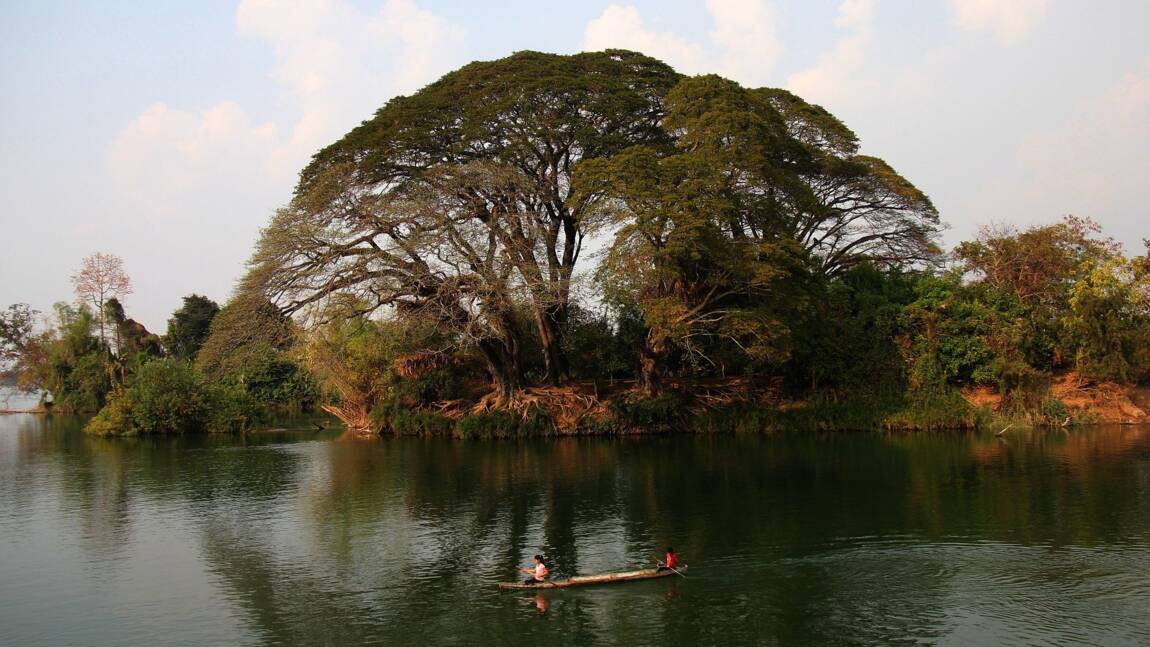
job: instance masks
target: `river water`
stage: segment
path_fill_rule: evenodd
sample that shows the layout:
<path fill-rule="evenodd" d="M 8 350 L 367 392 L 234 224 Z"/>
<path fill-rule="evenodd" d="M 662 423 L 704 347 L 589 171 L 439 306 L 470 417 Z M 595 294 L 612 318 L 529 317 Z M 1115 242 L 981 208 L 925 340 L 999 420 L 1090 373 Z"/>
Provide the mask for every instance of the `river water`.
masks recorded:
<path fill-rule="evenodd" d="M 244 644 L 466 644 L 625 645 L 1150 644 L 1150 428 L 980 434 L 789 434 L 488 442 L 406 439 L 348 443 L 299 419 L 285 429 L 240 437 L 113 440 L 84 437 L 75 418 L 0 416 L 0 645 Z M 549 556 L 556 577 L 648 566 L 669 542 L 691 568 L 680 577 L 580 589 L 500 592 L 496 587 L 539 551 Z"/>

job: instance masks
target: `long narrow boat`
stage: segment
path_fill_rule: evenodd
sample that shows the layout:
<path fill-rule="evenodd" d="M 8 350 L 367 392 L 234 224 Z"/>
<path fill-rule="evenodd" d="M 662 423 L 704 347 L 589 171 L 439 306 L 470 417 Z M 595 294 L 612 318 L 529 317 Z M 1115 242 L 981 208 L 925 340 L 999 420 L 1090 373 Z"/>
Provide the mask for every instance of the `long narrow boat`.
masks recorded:
<path fill-rule="evenodd" d="M 671 570 L 658 570 L 653 568 L 633 571 L 594 575 L 574 576 L 568 579 L 552 580 L 537 584 L 527 584 L 523 582 L 502 582 L 498 584 L 500 589 L 545 589 L 614 583 L 674 576 L 675 572 Z M 676 569 L 681 573 L 686 570 L 688 566 L 680 566 Z"/>

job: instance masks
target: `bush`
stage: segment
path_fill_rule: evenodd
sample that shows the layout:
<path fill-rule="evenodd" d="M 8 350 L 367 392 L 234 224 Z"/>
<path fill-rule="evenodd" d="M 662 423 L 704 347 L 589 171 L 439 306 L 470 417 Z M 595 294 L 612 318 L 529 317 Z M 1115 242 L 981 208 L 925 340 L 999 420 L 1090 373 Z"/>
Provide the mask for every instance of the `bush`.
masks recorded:
<path fill-rule="evenodd" d="M 452 420 L 444 416 L 430 412 L 409 408 L 395 401 L 392 401 L 376 408 L 372 413 L 372 420 L 376 429 L 388 430 L 397 435 L 445 435 L 452 432 L 453 425 Z"/>
<path fill-rule="evenodd" d="M 299 364 L 286 358 L 284 354 L 266 348 L 262 353 L 253 353 L 250 361 L 241 373 L 234 374 L 224 381 L 240 387 L 248 397 L 258 402 L 283 407 L 305 410 L 309 410 L 318 397 L 318 390 L 314 380 Z"/>
<path fill-rule="evenodd" d="M 511 438 L 551 435 L 555 433 L 555 425 L 543 411 L 536 410 L 525 419 L 511 412 L 499 411 L 492 411 L 466 416 L 457 422 L 454 429 L 454 437 L 476 439 Z"/>
<path fill-rule="evenodd" d="M 237 432 L 246 429 L 257 407 L 240 387 L 208 384 L 200 373 L 188 362 L 172 359 L 152 361 L 142 366 L 131 385 L 114 393 L 107 405 L 87 424 L 85 431 L 99 435 L 140 435 L 221 432 Z"/>
<path fill-rule="evenodd" d="M 609 405 L 609 411 L 624 429 L 641 429 L 645 431 L 661 432 L 672 431 L 686 426 L 690 413 L 690 408 L 693 398 L 688 394 L 671 391 L 648 398 L 630 398 L 614 400 Z"/>
<path fill-rule="evenodd" d="M 964 399 L 958 389 L 943 389 L 912 392 L 905 407 L 885 417 L 882 424 L 884 428 L 899 431 L 911 430 L 928 431 L 950 429 L 976 429 L 980 423 L 980 412 Z"/>
<path fill-rule="evenodd" d="M 408 407 L 415 407 L 441 401 L 459 398 L 463 392 L 464 382 L 460 367 L 451 367 L 432 371 L 419 377 L 402 377 L 394 375 L 390 387 L 389 401 L 403 404 Z"/>

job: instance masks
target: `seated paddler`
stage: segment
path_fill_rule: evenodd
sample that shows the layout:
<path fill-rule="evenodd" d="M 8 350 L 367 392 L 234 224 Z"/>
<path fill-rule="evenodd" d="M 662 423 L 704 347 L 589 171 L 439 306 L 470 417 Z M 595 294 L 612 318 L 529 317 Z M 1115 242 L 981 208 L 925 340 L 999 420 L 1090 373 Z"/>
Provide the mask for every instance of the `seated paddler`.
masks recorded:
<path fill-rule="evenodd" d="M 549 574 L 549 570 L 545 564 L 542 555 L 534 555 L 534 568 L 519 568 L 520 571 L 531 576 L 524 580 L 524 584 L 539 584 L 544 583 Z"/>

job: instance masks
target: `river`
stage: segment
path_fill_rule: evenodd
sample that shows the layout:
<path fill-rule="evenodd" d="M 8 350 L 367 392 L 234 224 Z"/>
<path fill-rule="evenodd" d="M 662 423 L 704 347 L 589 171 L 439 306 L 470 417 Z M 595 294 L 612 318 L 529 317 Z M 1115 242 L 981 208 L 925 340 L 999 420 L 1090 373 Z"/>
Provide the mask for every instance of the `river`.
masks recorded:
<path fill-rule="evenodd" d="M 286 429 L 233 437 L 116 440 L 85 437 L 76 418 L 11 415 L 0 417 L 0 645 L 245 644 L 464 644 L 625 645 L 1150 644 L 1150 429 L 1141 427 L 992 434 L 781 434 L 482 442 L 414 438 L 348 443 L 304 420 L 290 420 Z M 495 585 L 543 551 L 557 577 L 647 566 L 671 542 L 690 569 L 680 577 L 580 589 L 500 592 Z"/>

